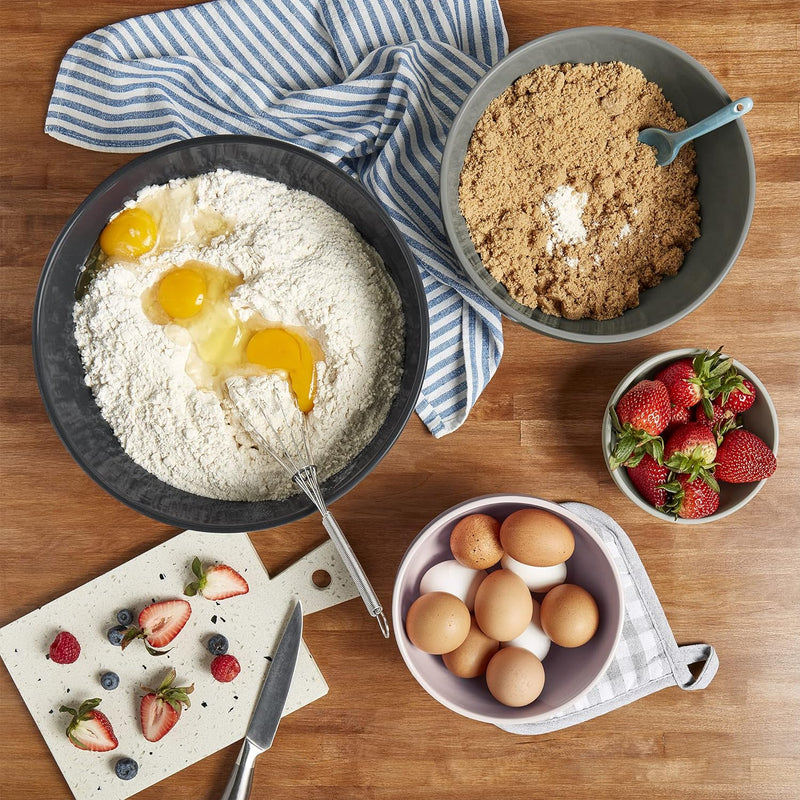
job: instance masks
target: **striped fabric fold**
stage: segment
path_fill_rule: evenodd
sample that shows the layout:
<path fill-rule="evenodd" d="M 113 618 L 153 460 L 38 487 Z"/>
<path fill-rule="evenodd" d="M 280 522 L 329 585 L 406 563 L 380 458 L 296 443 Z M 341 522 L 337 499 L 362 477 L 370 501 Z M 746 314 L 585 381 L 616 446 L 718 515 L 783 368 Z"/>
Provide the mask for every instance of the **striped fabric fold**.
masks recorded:
<path fill-rule="evenodd" d="M 405 0 L 216 0 L 207 3 L 125 20 L 89 34 L 70 47 L 59 68 L 44 130 L 55 138 L 89 149 L 107 151 L 146 151 L 187 138 L 226 133 L 262 135 L 291 142 L 320 154 L 362 182 L 387 210 L 411 248 L 422 277 L 430 313 L 431 335 L 428 369 L 416 411 L 436 438 L 458 429 L 496 370 L 504 348 L 500 315 L 473 287 L 456 260 L 445 235 L 438 202 L 439 169 L 448 128 L 472 87 L 507 51 L 507 38 L 497 0 L 444 0 L 430 4 Z"/>

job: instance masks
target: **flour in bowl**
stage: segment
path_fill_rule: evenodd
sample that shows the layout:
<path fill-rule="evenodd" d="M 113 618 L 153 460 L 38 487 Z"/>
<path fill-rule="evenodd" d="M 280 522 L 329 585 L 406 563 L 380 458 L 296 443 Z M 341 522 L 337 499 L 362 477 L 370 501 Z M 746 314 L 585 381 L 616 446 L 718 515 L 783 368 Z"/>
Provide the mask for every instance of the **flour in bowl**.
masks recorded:
<path fill-rule="evenodd" d="M 232 276 L 234 288 L 221 297 L 218 315 L 235 316 L 237 326 L 259 320 L 313 343 L 316 379 L 313 406 L 306 417 L 310 443 L 322 481 L 352 461 L 383 425 L 400 383 L 404 346 L 404 322 L 399 295 L 379 256 L 344 217 L 315 196 L 257 176 L 223 170 L 144 189 L 128 207 L 148 210 L 157 230 L 157 244 L 141 254 L 111 256 L 91 281 L 74 309 L 75 334 L 89 384 L 102 414 L 129 456 L 140 466 L 172 486 L 200 495 L 227 500 L 278 499 L 296 491 L 290 479 L 268 454 L 260 451 L 245 431 L 225 389 L 228 381 L 256 400 L 265 400 L 271 413 L 295 426 L 303 422 L 290 382 L 284 372 L 249 370 L 228 372 L 205 362 L 189 329 L 154 317 L 148 305 L 167 274 L 193 264 L 210 275 Z"/>

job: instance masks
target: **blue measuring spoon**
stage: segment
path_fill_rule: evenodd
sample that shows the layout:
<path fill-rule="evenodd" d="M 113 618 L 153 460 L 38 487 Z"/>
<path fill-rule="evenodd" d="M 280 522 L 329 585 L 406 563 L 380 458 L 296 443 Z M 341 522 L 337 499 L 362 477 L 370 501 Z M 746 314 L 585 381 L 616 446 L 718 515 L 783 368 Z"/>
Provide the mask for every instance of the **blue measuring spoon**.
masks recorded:
<path fill-rule="evenodd" d="M 677 155 L 680 149 L 688 142 L 727 124 L 741 117 L 753 108 L 753 100 L 749 97 L 744 97 L 729 104 L 697 123 L 681 131 L 672 132 L 659 128 L 645 128 L 638 134 L 638 141 L 655 148 L 657 164 L 664 167 L 671 163 Z"/>

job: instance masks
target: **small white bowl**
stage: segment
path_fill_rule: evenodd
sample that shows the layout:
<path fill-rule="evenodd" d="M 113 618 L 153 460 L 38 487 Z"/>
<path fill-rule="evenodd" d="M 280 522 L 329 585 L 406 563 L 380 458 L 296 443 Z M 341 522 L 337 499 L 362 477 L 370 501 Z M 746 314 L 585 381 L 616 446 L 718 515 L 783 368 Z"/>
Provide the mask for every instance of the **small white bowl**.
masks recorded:
<path fill-rule="evenodd" d="M 606 465 L 612 478 L 621 491 L 634 503 L 648 513 L 660 519 L 681 524 L 698 524 L 716 521 L 730 515 L 744 506 L 760 491 L 766 481 L 738 484 L 722 483 L 719 508 L 714 514 L 698 519 L 676 518 L 660 511 L 642 498 L 631 481 L 625 468 L 611 469 L 609 461 L 615 442 L 615 438 L 609 412 L 627 390 L 640 380 L 651 379 L 668 364 L 683 358 L 692 358 L 701 353 L 706 352 L 706 348 L 684 348 L 670 351 L 652 357 L 639 364 L 622 379 L 611 396 L 606 407 L 602 425 L 602 448 Z M 754 373 L 733 358 L 733 365 L 742 376 L 752 381 L 758 394 L 752 407 L 742 414 L 742 420 L 745 428 L 761 438 L 777 456 L 779 437 L 778 420 L 774 405 L 764 385 Z"/>
<path fill-rule="evenodd" d="M 439 515 L 422 530 L 408 548 L 398 569 L 393 592 L 392 615 L 396 642 L 406 665 L 424 690 L 443 705 L 465 717 L 498 725 L 525 723 L 545 720 L 586 694 L 603 675 L 611 662 L 621 635 L 624 618 L 624 601 L 620 576 L 609 552 L 598 536 L 582 519 L 555 503 L 524 495 L 500 494 L 475 498 L 456 505 Z M 511 513 L 523 508 L 541 508 L 556 514 L 568 524 L 575 537 L 575 551 L 567 563 L 567 581 L 582 586 L 595 598 L 600 612 L 600 625 L 594 637 L 582 647 L 568 649 L 552 644 L 544 660 L 545 682 L 543 692 L 533 703 L 521 708 L 506 707 L 491 695 L 483 677 L 463 679 L 448 671 L 440 656 L 427 654 L 415 647 L 407 636 L 404 623 L 409 607 L 419 595 L 419 582 L 430 566 L 453 557 L 449 546 L 450 534 L 457 521 L 470 514 L 480 513 L 492 515 L 501 521 Z"/>

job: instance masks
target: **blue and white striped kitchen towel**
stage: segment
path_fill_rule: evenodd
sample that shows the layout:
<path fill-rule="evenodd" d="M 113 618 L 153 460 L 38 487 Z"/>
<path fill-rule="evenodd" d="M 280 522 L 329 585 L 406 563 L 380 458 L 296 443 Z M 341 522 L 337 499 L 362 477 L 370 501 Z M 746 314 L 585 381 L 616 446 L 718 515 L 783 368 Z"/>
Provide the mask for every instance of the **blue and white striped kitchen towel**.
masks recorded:
<path fill-rule="evenodd" d="M 432 3 L 402 0 L 217 0 L 204 4 L 128 19 L 91 33 L 74 44 L 61 61 L 44 128 L 51 136 L 85 148 L 108 151 L 145 151 L 183 139 L 222 133 L 265 135 L 304 146 L 335 163 L 362 182 L 386 208 L 413 251 L 425 286 L 430 315 L 431 335 L 428 370 L 416 411 L 437 438 L 458 428 L 499 365 L 503 347 L 500 315 L 473 288 L 448 245 L 439 211 L 438 192 L 439 166 L 449 125 L 474 84 L 507 52 L 507 38 L 497 0 L 438 0 Z"/>

